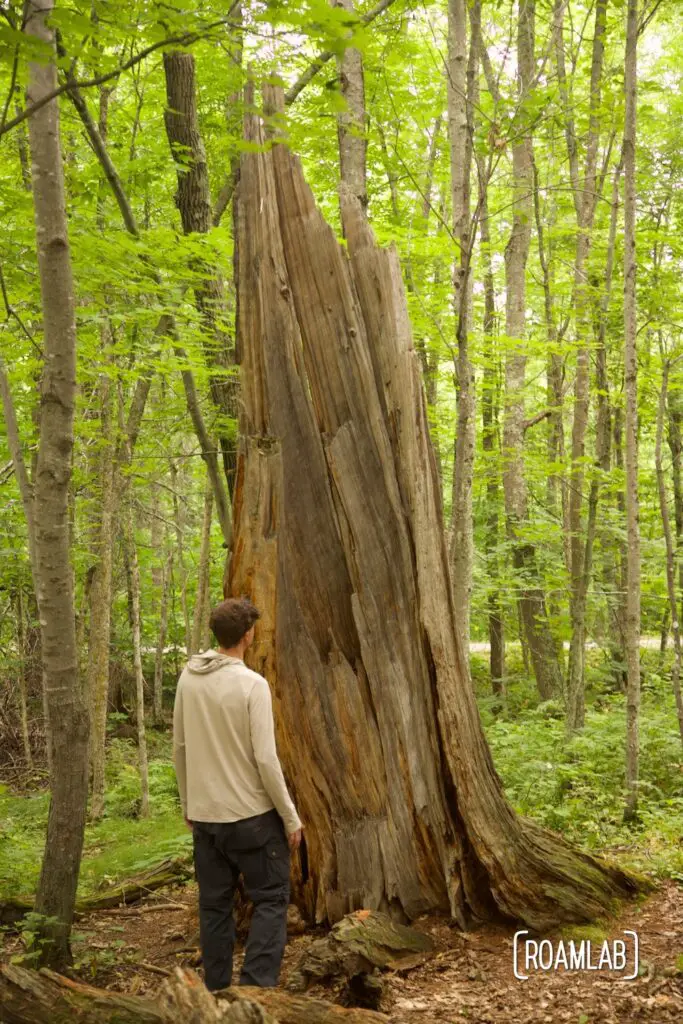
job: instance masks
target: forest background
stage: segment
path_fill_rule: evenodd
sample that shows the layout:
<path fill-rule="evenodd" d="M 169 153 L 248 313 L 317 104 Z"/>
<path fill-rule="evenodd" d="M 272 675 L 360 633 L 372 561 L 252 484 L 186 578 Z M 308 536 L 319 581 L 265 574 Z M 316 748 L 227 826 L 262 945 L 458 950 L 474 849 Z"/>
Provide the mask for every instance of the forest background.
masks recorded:
<path fill-rule="evenodd" d="M 129 2 L 59 4 L 49 17 L 56 34 L 61 146 L 75 297 L 77 376 L 74 456 L 68 489 L 68 537 L 75 605 L 75 641 L 88 716 L 90 806 L 81 891 L 186 848 L 168 749 L 168 714 L 183 656 L 208 644 L 208 609 L 221 596 L 230 540 L 240 405 L 235 337 L 234 212 L 245 109 L 245 83 L 279 79 L 285 87 L 288 137 L 325 216 L 340 236 L 339 181 L 359 197 L 378 240 L 399 250 L 441 482 L 456 612 L 494 759 L 513 805 L 589 848 L 616 851 L 627 864 L 677 878 L 683 875 L 679 618 L 683 607 L 683 353 L 678 315 L 680 284 L 681 11 L 674 2 L 427 3 L 329 4 Z M 27 34 L 21 3 L 1 8 L 0 281 L 4 310 L 0 346 L 5 421 L 0 440 L 0 725 L 3 775 L 0 868 L 3 897 L 35 891 L 48 802 L 40 636 L 29 536 L 49 509 L 26 498 L 37 481 L 44 321 L 35 240 L 30 100 L 25 95 L 30 61 L 44 62 L 51 43 Z M 627 40 L 637 41 L 637 102 Z"/>

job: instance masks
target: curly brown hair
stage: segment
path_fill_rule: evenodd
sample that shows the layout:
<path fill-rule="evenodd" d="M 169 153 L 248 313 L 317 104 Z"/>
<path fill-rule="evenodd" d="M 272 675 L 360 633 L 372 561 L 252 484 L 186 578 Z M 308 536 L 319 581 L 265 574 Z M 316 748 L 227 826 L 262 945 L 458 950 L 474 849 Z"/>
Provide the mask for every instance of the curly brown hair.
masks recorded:
<path fill-rule="evenodd" d="M 246 598 L 232 598 L 223 601 L 213 608 L 210 616 L 209 625 L 212 632 L 220 646 L 228 649 L 236 646 L 254 624 L 260 617 L 260 611 Z"/>

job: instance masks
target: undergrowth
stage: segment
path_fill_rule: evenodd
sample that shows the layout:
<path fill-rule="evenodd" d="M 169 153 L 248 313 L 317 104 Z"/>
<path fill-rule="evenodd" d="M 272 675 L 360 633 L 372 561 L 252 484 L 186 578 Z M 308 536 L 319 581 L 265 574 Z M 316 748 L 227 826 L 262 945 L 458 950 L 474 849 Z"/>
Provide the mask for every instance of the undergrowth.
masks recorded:
<path fill-rule="evenodd" d="M 625 708 L 623 695 L 608 692 L 599 652 L 590 652 L 587 670 L 587 711 L 584 731 L 568 740 L 565 734 L 564 711 L 560 699 L 541 703 L 513 648 L 509 651 L 506 705 L 501 712 L 491 698 L 485 656 L 473 657 L 472 669 L 482 716 L 497 768 L 509 798 L 518 811 L 563 834 L 586 850 L 609 853 L 626 865 L 662 877 L 683 878 L 683 757 L 668 675 L 655 652 L 644 652 L 641 717 L 640 810 L 636 824 L 623 825 Z M 190 850 L 191 839 L 181 816 L 172 764 L 169 734 L 149 731 L 150 818 L 139 818 L 140 792 L 135 744 L 130 740 L 112 739 L 108 747 L 106 817 L 87 826 L 79 893 L 83 896 L 108 883 L 118 881 L 169 857 Z M 19 795 L 0 787 L 0 898 L 34 893 L 39 873 L 49 797 L 45 791 Z"/>
<path fill-rule="evenodd" d="M 627 826 L 622 822 L 625 794 L 624 782 L 625 696 L 608 692 L 601 685 L 604 677 L 597 653 L 588 666 L 588 703 L 584 730 L 570 739 L 566 737 L 563 704 L 558 699 L 540 703 L 532 684 L 521 673 L 508 680 L 507 709 L 496 712 L 494 700 L 483 693 L 481 665 L 474 667 L 481 710 L 496 766 L 514 809 L 565 835 L 584 849 L 616 855 L 623 864 L 659 877 L 673 877 L 683 882 L 683 753 L 668 673 L 662 671 L 659 655 L 649 651 L 643 653 L 640 728 L 640 796 L 638 821 Z"/>
<path fill-rule="evenodd" d="M 87 824 L 83 859 L 79 883 L 79 895 L 84 896 L 111 882 L 116 882 L 151 866 L 168 857 L 187 852 L 191 849 L 191 838 L 181 815 L 170 752 L 169 736 L 149 731 L 149 778 L 151 815 L 145 819 L 139 817 L 140 791 L 135 744 L 129 740 L 113 739 L 108 747 L 106 813 L 102 820 Z M 47 792 L 17 795 L 0 786 L 0 898 L 32 894 L 37 884 L 43 849 L 49 801 Z"/>

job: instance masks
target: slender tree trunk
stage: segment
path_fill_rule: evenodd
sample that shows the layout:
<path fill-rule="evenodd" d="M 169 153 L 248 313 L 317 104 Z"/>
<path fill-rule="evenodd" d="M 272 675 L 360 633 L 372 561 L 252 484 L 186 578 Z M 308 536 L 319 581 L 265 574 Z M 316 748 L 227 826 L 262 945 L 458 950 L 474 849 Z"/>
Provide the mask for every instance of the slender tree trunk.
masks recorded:
<path fill-rule="evenodd" d="M 481 249 L 484 268 L 484 350 L 482 384 L 482 444 L 485 456 L 487 514 L 486 519 L 486 544 L 487 574 L 490 588 L 488 599 L 488 629 L 490 649 L 490 671 L 493 694 L 504 697 L 505 651 L 503 609 L 499 584 L 500 568 L 498 551 L 500 538 L 500 488 L 498 464 L 500 449 L 498 414 L 499 379 L 498 368 L 498 357 L 495 347 L 496 320 L 494 279 L 492 262 L 487 190 L 487 185 L 480 173 L 480 231 Z"/>
<path fill-rule="evenodd" d="M 178 185 L 176 198 L 184 233 L 208 234 L 214 225 L 206 153 L 199 125 L 194 57 L 190 52 L 166 51 L 163 56 L 166 86 L 167 106 L 165 117 L 167 137 L 176 165 Z M 217 512 L 227 543 L 229 531 L 227 522 L 231 515 L 230 495 L 234 481 L 235 457 L 235 442 L 228 421 L 235 418 L 237 405 L 236 378 L 233 374 L 234 347 L 227 331 L 224 281 L 216 268 L 198 260 L 194 268 L 201 281 L 194 285 L 195 300 L 203 325 L 203 336 L 206 361 L 211 372 L 210 389 L 212 401 L 219 414 L 219 439 L 228 487 L 226 491 L 219 476 L 211 480 L 215 493 Z"/>
<path fill-rule="evenodd" d="M 183 501 L 179 499 L 178 488 L 179 475 L 174 459 L 169 460 L 173 500 L 174 523 L 176 536 L 177 564 L 180 577 L 180 595 L 186 653 L 188 657 L 191 651 L 192 641 L 187 596 L 184 549 L 184 538 L 185 516 Z"/>
<path fill-rule="evenodd" d="M 193 617 L 191 647 L 191 654 L 199 651 L 202 644 L 203 634 L 203 627 L 206 616 L 206 607 L 210 599 L 211 537 L 211 528 L 213 505 L 213 494 L 209 484 L 205 490 L 201 538 L 199 569 L 197 576 L 197 594 Z"/>
<path fill-rule="evenodd" d="M 448 43 L 447 84 L 453 233 L 459 248 L 453 271 L 453 301 L 456 318 L 457 357 L 456 376 L 457 419 L 453 482 L 451 531 L 449 552 L 456 616 L 464 650 L 469 651 L 470 629 L 470 612 L 474 550 L 472 494 L 475 446 L 475 384 L 473 367 L 470 357 L 469 325 L 471 301 L 471 242 L 470 187 L 473 131 L 472 112 L 479 60 L 478 50 L 479 36 L 473 32 L 468 63 L 467 0 L 448 0 Z"/>
<path fill-rule="evenodd" d="M 588 421 L 590 360 L 589 337 L 589 306 L 587 268 L 596 200 L 596 169 L 601 117 L 601 87 L 607 0 L 596 0 L 591 74 L 590 119 L 581 197 L 576 203 L 578 226 L 574 271 L 574 299 L 578 347 L 577 354 L 571 452 L 571 470 L 569 495 L 570 561 L 571 586 L 570 609 L 572 636 L 569 655 L 567 690 L 567 727 L 570 732 L 583 727 L 585 714 L 584 681 L 587 580 L 586 550 L 593 541 L 585 537 L 582 524 L 585 442 Z"/>
<path fill-rule="evenodd" d="M 247 592 L 263 611 L 251 663 L 268 677 L 279 705 L 279 749 L 306 824 L 308 878 L 299 895 L 313 918 L 333 920 L 354 906 L 377 907 L 408 918 L 440 906 L 460 921 L 502 914 L 547 926 L 552 920 L 587 917 L 630 882 L 625 875 L 574 852 L 556 837 L 515 816 L 504 797 L 484 737 L 455 622 L 437 476 L 429 439 L 419 364 L 412 342 L 401 272 L 395 251 L 378 249 L 358 201 L 348 196 L 343 209 L 348 256 L 316 208 L 298 162 L 286 145 L 264 148 L 259 118 L 249 116 L 245 135 L 255 145 L 243 154 L 240 190 L 238 322 L 244 377 L 243 439 L 236 486 L 236 535 L 229 583 L 232 593 Z M 268 94 L 269 105 L 282 110 L 279 94 Z"/>
<path fill-rule="evenodd" d="M 27 699 L 27 679 L 26 675 L 27 657 L 27 638 L 23 588 L 19 586 L 16 596 L 17 635 L 19 651 L 19 663 L 17 673 L 17 696 L 24 760 L 28 769 L 32 769 L 33 762 L 28 724 Z"/>
<path fill-rule="evenodd" d="M 683 397 L 678 389 L 669 393 L 668 404 L 668 425 L 667 438 L 671 454 L 672 466 L 672 477 L 674 501 L 674 513 L 676 548 L 678 552 L 683 551 L 683 478 L 682 474 L 683 438 Z M 678 585 L 680 597 L 679 622 L 683 619 L 683 558 L 679 558 L 678 568 Z"/>
<path fill-rule="evenodd" d="M 148 757 L 147 752 L 145 718 L 144 681 L 141 647 L 141 592 L 139 563 L 134 533 L 132 509 L 129 504 L 125 511 L 124 530 L 125 562 L 128 579 L 129 603 L 129 615 L 132 632 L 134 673 L 135 677 L 135 704 L 138 748 L 138 760 L 141 785 L 141 802 L 140 815 L 148 818 L 150 810 L 149 801 Z"/>
<path fill-rule="evenodd" d="M 662 444 L 667 402 L 670 367 L 669 361 L 663 358 L 662 381 L 659 400 L 656 435 L 655 462 L 660 509 L 666 549 L 666 576 L 674 651 L 674 658 L 672 670 L 672 683 L 676 704 L 680 736 L 683 743 L 683 700 L 680 682 L 682 657 L 681 648 L 681 633 L 678 615 L 678 600 L 676 592 L 677 574 L 676 569 L 678 559 L 670 520 L 666 479 L 662 458 Z M 665 650 L 667 633 L 663 631 L 664 645 Z"/>
<path fill-rule="evenodd" d="M 0 351 L 0 393 L 7 436 L 7 441 L 21 498 L 27 526 L 28 549 L 34 587 L 38 578 L 38 570 L 36 562 L 36 539 L 34 489 L 32 480 L 35 480 L 35 465 L 30 477 L 24 457 L 16 414 L 5 363 Z M 44 728 L 48 766 L 51 771 L 52 743 L 46 681 L 43 675 L 42 693 Z M 34 419 L 39 420 L 39 414 L 34 414 Z"/>
<path fill-rule="evenodd" d="M 96 546 L 97 563 L 94 567 L 90 591 L 90 624 L 87 672 L 87 691 L 90 703 L 90 759 L 91 793 L 90 816 L 96 820 L 104 814 L 105 790 L 106 730 L 109 695 L 109 674 L 115 504 L 114 407 L 114 383 L 110 375 L 105 373 L 99 381 L 101 443 L 99 459 Z"/>
<path fill-rule="evenodd" d="M 625 692 L 627 679 L 627 593 L 628 589 L 627 574 L 628 546 L 624 536 L 626 528 L 626 502 L 623 488 L 618 488 L 616 496 L 616 502 L 619 519 L 620 533 L 616 543 L 617 559 L 615 578 L 617 585 L 613 610 L 614 632 L 617 642 L 611 645 L 612 660 L 614 667 L 614 681 L 616 689 Z M 613 409 L 613 437 L 614 465 L 621 477 L 624 473 L 623 409 L 617 404 Z"/>
<path fill-rule="evenodd" d="M 153 697 L 153 711 L 155 725 L 160 725 L 163 719 L 163 689 L 164 655 L 168 626 L 168 616 L 172 582 L 172 551 L 167 557 L 162 568 L 161 585 L 161 594 L 159 610 L 159 627 L 155 659 Z"/>
<path fill-rule="evenodd" d="M 528 515 L 528 500 L 523 457 L 524 435 L 524 392 L 527 360 L 525 347 L 526 267 L 529 251 L 533 210 L 532 203 L 533 187 L 532 140 L 524 107 L 534 75 L 534 36 L 535 0 L 520 0 L 518 31 L 518 69 L 521 123 L 525 128 L 520 127 L 513 149 L 513 228 L 505 253 L 506 287 L 506 334 L 509 340 L 505 368 L 505 409 L 503 435 L 505 458 L 503 481 L 508 530 L 512 544 L 513 564 L 520 580 L 520 609 L 524 631 L 539 692 L 543 700 L 560 692 L 562 680 L 555 642 L 549 626 L 544 593 L 538 581 L 538 570 L 534 546 L 523 537 Z"/>
<path fill-rule="evenodd" d="M 42 916 L 41 941 L 38 947 L 40 961 L 58 969 L 70 958 L 69 941 L 83 844 L 88 788 L 87 760 L 88 721 L 78 673 L 72 567 L 70 557 L 68 512 L 76 389 L 76 335 L 73 286 L 64 193 L 58 100 L 52 98 L 29 119 L 29 138 L 42 309 L 45 360 L 40 401 L 40 436 L 34 487 L 35 583 L 41 629 L 41 648 L 51 736 L 51 797 L 45 848 L 34 911 Z M 30 0 L 25 32 L 51 53 L 55 37 L 47 22 L 53 10 L 52 0 Z M 34 105 L 53 92 L 58 84 L 55 59 L 29 65 L 28 99 Z"/>
<path fill-rule="evenodd" d="M 362 54 L 354 47 L 348 46 L 339 62 L 340 88 L 347 107 L 337 117 L 339 145 L 341 180 L 360 203 L 363 210 L 367 209 L 368 202 L 366 178 L 367 144 L 364 75 Z M 354 0 L 333 0 L 333 5 L 341 8 L 350 13 L 354 13 Z"/>
<path fill-rule="evenodd" d="M 640 653 L 641 610 L 640 605 L 640 550 L 638 472 L 638 429 L 636 259 L 636 141 L 638 0 L 628 0 L 624 87 L 625 91 L 624 156 L 624 350 L 626 410 L 625 415 L 626 518 L 627 526 L 627 631 L 626 635 L 627 675 L 626 710 L 627 720 L 626 747 L 626 789 L 625 820 L 632 820 L 637 813 L 639 764 Z"/>

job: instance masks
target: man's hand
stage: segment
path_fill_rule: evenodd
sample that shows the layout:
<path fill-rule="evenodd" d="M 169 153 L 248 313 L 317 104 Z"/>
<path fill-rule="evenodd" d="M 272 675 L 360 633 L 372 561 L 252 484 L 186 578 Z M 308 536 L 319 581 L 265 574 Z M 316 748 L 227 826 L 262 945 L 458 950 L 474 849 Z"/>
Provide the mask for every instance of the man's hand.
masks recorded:
<path fill-rule="evenodd" d="M 295 831 L 288 834 L 288 842 L 290 850 L 293 851 L 299 848 L 301 843 L 302 837 L 302 829 L 300 828 Z"/>
<path fill-rule="evenodd" d="M 193 822 L 186 817 L 184 818 L 185 822 L 188 829 L 192 832 L 193 830 Z"/>

